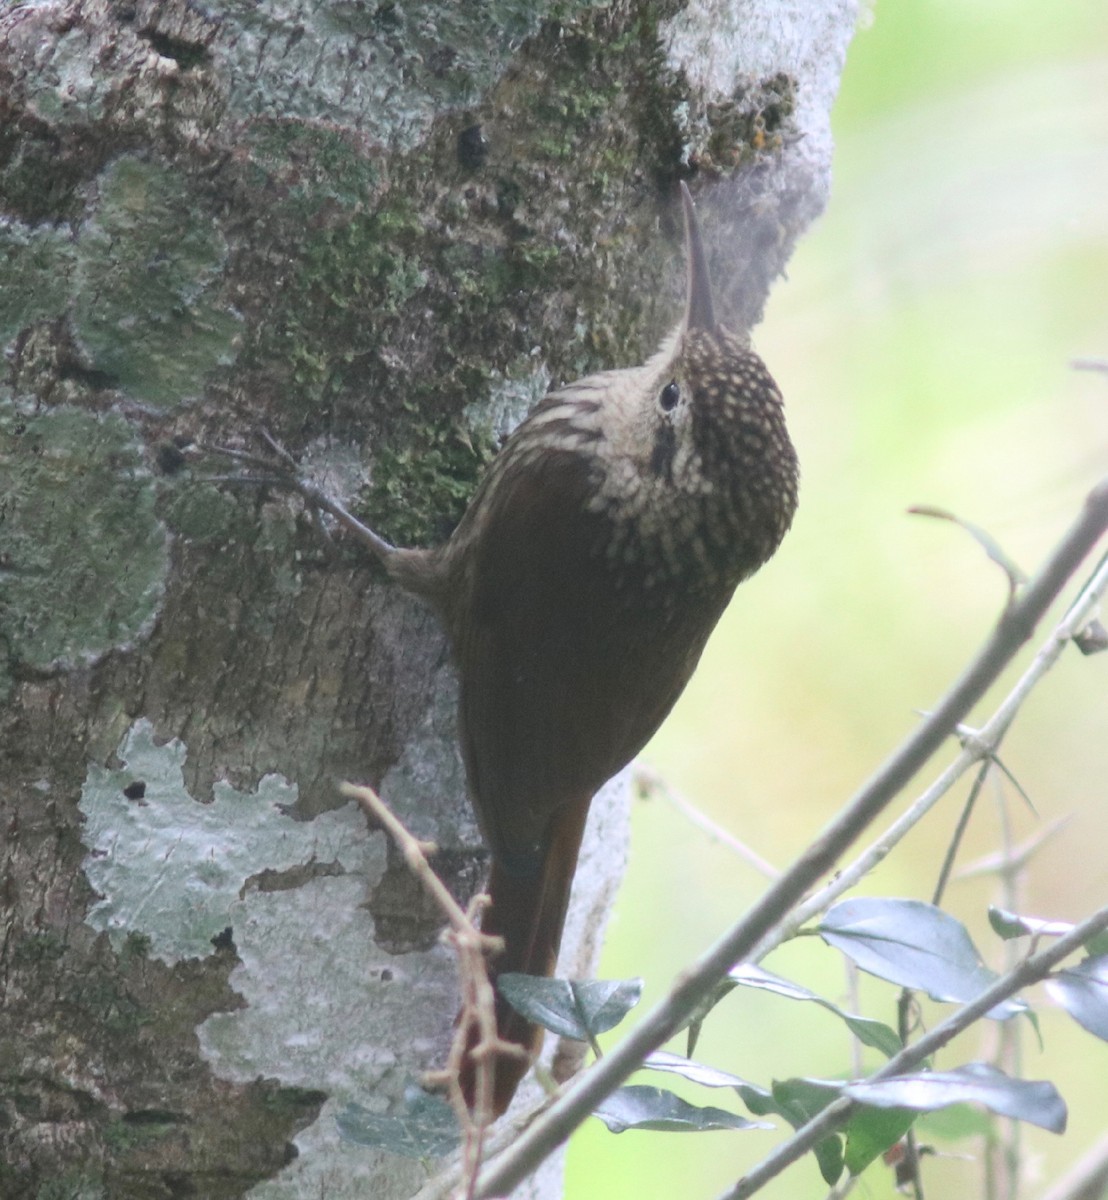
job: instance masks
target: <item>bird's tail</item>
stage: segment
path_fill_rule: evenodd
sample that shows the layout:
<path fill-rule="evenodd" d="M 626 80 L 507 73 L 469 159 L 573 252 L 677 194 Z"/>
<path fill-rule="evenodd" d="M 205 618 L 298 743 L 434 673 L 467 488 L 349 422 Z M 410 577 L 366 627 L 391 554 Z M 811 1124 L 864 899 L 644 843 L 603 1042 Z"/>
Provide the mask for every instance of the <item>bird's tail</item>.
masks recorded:
<path fill-rule="evenodd" d="M 554 973 L 579 851 L 591 796 L 560 807 L 551 822 L 542 869 L 537 875 L 515 876 L 493 861 L 487 892 L 492 900 L 482 919 L 482 932 L 504 938 L 505 948 L 489 965 L 494 984 L 497 977 L 512 971 L 550 978 Z M 493 1111 L 497 1117 L 506 1110 L 518 1086 L 541 1047 L 543 1030 L 513 1010 L 498 993 L 495 1000 L 498 1037 L 525 1050 L 525 1057 L 499 1055 L 494 1058 Z M 474 1107 L 477 1064 L 468 1055 L 462 1065 L 460 1083 L 468 1105 Z"/>

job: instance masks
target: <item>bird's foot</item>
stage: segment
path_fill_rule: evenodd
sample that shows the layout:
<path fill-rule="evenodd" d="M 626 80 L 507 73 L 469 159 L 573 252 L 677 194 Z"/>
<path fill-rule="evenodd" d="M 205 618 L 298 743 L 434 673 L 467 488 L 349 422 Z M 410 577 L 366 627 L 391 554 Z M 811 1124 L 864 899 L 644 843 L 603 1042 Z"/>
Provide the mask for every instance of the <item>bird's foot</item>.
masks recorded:
<path fill-rule="evenodd" d="M 324 512 L 332 517 L 383 562 L 393 553 L 394 547 L 353 515 L 335 498 L 300 474 L 299 465 L 291 453 L 265 429 L 258 429 L 258 435 L 269 451 L 263 454 L 224 446 L 203 446 L 201 450 L 227 458 L 246 470 L 210 477 L 213 482 L 281 488 L 297 493 L 303 501 L 321 535 L 330 542 L 330 535 L 322 518 Z"/>

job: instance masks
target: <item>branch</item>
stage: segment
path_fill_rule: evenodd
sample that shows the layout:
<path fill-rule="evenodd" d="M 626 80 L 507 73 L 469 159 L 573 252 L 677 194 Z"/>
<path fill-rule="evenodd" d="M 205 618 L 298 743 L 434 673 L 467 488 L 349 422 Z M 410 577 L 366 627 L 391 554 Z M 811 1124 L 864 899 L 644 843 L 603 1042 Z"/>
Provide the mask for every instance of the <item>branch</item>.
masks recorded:
<path fill-rule="evenodd" d="M 994 757 L 1002 739 L 1029 695 L 1058 660 L 1066 645 L 1077 636 L 1094 615 L 1103 596 L 1108 590 L 1108 560 L 1106 556 L 1027 669 L 984 726 L 971 738 L 962 738 L 962 752 L 889 828 L 831 881 L 799 906 L 758 944 L 751 957 L 757 961 L 795 934 L 799 928 L 821 912 L 873 870 L 963 775 L 983 759 Z"/>
<path fill-rule="evenodd" d="M 1026 987 L 1045 978 L 1057 964 L 1095 935 L 1108 928 L 1108 908 L 1107 904 L 1047 949 L 1027 958 L 1011 971 L 1001 977 L 979 996 L 890 1060 L 868 1078 L 868 1083 L 896 1076 L 916 1067 L 1001 1002 Z M 823 1139 L 840 1128 L 861 1105 L 844 1097 L 835 1101 L 778 1147 L 718 1200 L 745 1200 Z"/>
<path fill-rule="evenodd" d="M 407 866 L 441 910 L 450 925 L 443 938 L 452 947 L 457 958 L 462 998 L 461 1007 L 445 1069 L 428 1075 L 428 1082 L 446 1088 L 463 1134 L 463 1150 L 460 1176 L 467 1200 L 473 1194 L 488 1127 L 492 1124 L 493 1054 L 517 1051 L 515 1047 L 502 1042 L 497 1035 L 493 986 L 489 978 L 486 959 L 504 948 L 501 939 L 482 934 L 473 921 L 486 898 L 478 896 L 468 911 L 463 910 L 427 862 L 427 855 L 434 852 L 434 845 L 417 840 L 373 789 L 342 783 L 340 793 L 356 800 L 370 819 L 383 828 L 401 850 Z M 460 1068 L 467 1052 L 477 1060 L 475 1103 L 470 1112 L 459 1085 Z"/>
<path fill-rule="evenodd" d="M 748 957 L 775 924 L 836 861 L 862 831 L 889 804 L 965 718 L 1028 639 L 1043 614 L 1108 527 L 1108 482 L 1106 478 L 1088 497 L 1080 515 L 1036 577 L 1017 600 L 1008 606 L 983 649 L 938 705 L 865 785 L 787 872 L 765 892 L 761 899 L 679 979 L 671 992 L 618 1046 L 580 1077 L 505 1153 L 483 1170 L 476 1193 L 480 1198 L 507 1194 L 567 1138 L 577 1126 L 639 1067 L 644 1058 L 675 1034 L 690 1019 L 703 998 L 736 963 Z"/>

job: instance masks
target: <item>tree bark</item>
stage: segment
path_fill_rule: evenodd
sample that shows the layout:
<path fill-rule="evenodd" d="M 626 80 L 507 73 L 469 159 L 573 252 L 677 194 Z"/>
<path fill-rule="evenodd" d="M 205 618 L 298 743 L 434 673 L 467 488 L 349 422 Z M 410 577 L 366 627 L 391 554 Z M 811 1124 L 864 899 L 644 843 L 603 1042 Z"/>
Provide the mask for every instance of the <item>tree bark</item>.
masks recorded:
<path fill-rule="evenodd" d="M 391 848 L 335 790 L 343 777 L 375 784 L 412 831 L 440 845 L 436 866 L 459 897 L 479 889 L 485 864 L 453 737 L 454 678 L 442 632 L 426 609 L 388 585 L 356 547 L 330 546 L 287 495 L 222 484 L 198 445 L 242 444 L 259 425 L 273 431 L 317 479 L 398 544 L 431 543 L 446 536 L 497 440 L 553 382 L 642 359 L 677 317 L 683 283 L 675 180 L 693 180 L 727 320 L 749 330 L 797 237 L 823 204 L 829 160 L 827 117 L 855 13 L 845 0 L 788 17 L 773 3 L 499 3 L 230 0 L 38 0 L 0 13 L 0 469 L 0 969 L 0 1194 L 130 1198 L 410 1196 L 427 1174 L 426 1163 L 343 1137 L 351 1111 L 396 1117 L 407 1085 L 442 1061 L 456 1002 L 452 962 L 437 941 L 439 922 Z M 587 974 L 624 855 L 626 788 L 595 805 L 562 973 Z M 556 1170 L 532 1194 L 557 1195 Z"/>

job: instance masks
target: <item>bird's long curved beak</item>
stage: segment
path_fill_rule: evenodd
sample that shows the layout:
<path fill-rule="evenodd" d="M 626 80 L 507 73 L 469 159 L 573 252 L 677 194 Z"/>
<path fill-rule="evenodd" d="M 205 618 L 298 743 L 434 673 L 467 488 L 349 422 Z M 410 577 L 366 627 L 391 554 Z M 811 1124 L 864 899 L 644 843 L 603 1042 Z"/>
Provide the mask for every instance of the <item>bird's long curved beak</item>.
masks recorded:
<path fill-rule="evenodd" d="M 716 327 L 710 277 L 698 222 L 691 195 L 685 182 L 681 180 L 680 185 L 685 221 L 687 273 L 687 303 L 685 325 L 686 330 L 700 329 L 710 330 Z"/>

